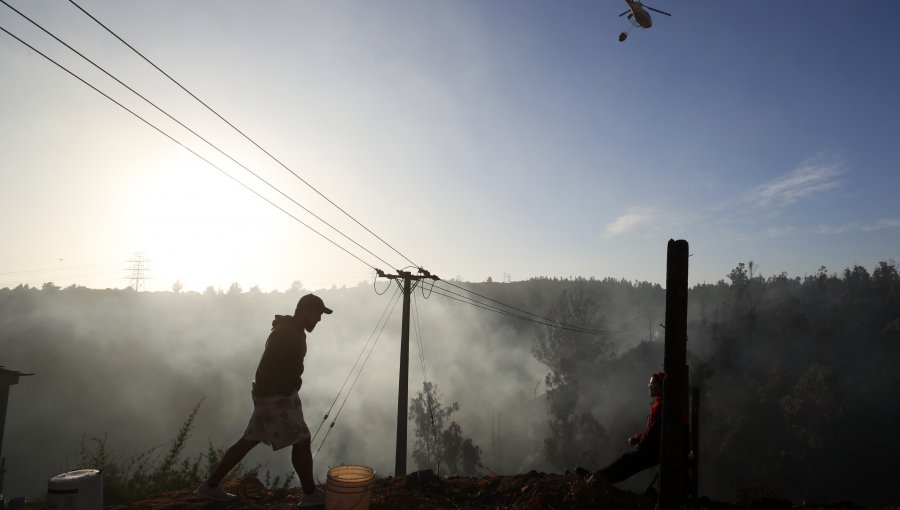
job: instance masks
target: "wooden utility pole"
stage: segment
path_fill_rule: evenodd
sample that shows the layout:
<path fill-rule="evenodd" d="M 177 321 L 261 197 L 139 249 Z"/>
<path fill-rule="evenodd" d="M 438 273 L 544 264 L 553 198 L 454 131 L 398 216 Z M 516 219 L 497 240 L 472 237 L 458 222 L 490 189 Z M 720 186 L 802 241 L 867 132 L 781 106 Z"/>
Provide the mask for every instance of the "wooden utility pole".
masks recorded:
<path fill-rule="evenodd" d="M 691 409 L 691 450 L 693 454 L 691 460 L 691 484 L 690 491 L 692 500 L 695 504 L 699 496 L 699 459 L 700 453 L 699 442 L 700 420 L 700 388 L 696 386 L 692 388 Z"/>
<path fill-rule="evenodd" d="M 18 383 L 20 376 L 29 376 L 33 374 L 9 370 L 0 365 L 0 502 L 2 502 L 4 491 L 5 459 L 2 454 L 3 437 L 4 435 L 9 392 L 9 387 Z"/>
<path fill-rule="evenodd" d="M 686 358 L 688 271 L 689 246 L 686 240 L 669 240 L 667 256 L 665 329 L 664 368 L 666 375 L 663 392 L 662 440 L 660 459 L 660 477 L 659 510 L 676 510 L 684 504 L 687 491 L 687 475 L 688 461 L 686 419 L 688 395 Z"/>
<path fill-rule="evenodd" d="M 401 334 L 400 366 L 399 373 L 396 447 L 395 468 L 395 476 L 401 476 L 406 475 L 407 446 L 408 396 L 409 344 L 410 295 L 421 280 L 426 279 L 438 280 L 439 278 L 420 268 L 418 276 L 406 271 L 400 271 L 395 275 L 388 275 L 377 269 L 378 276 L 393 280 L 398 284 L 403 292 L 403 310 Z M 399 280 L 403 281 L 402 286 Z"/>

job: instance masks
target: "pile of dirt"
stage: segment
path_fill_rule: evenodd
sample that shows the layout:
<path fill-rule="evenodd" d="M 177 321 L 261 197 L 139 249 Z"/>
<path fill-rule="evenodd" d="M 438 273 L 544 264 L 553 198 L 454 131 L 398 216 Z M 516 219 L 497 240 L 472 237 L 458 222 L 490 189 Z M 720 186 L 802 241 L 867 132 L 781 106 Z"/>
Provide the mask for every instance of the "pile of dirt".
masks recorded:
<path fill-rule="evenodd" d="M 533 471 L 526 474 L 472 478 L 457 477 L 443 478 L 435 476 L 431 471 L 423 471 L 400 477 L 377 478 L 369 506 L 370 510 L 593 510 L 654 510 L 657 499 L 611 487 L 591 485 L 575 475 L 547 474 Z M 240 500 L 233 503 L 212 502 L 195 496 L 192 489 L 169 492 L 149 499 L 111 508 L 115 510 L 161 510 L 165 509 L 204 510 L 223 508 L 230 510 L 286 510 L 296 508 L 301 492 L 300 488 L 273 490 L 267 489 L 256 477 L 226 482 L 225 489 L 240 496 Z M 822 509 L 859 510 L 853 504 L 795 506 L 784 500 L 768 500 L 744 507 L 748 510 L 813 510 Z M 734 505 L 703 500 L 700 507 L 709 510 L 742 510 Z"/>
<path fill-rule="evenodd" d="M 405 476 L 376 479 L 369 506 L 370 510 L 432 510 L 507 509 L 526 510 L 563 509 L 582 510 L 604 508 L 612 510 L 653 510 L 656 500 L 610 487 L 598 487 L 587 484 L 577 476 L 533 472 L 518 475 L 475 478 L 456 477 L 442 478 L 429 471 L 422 471 Z M 242 480 L 225 482 L 224 489 L 239 495 L 241 499 L 233 503 L 218 503 L 199 498 L 189 489 L 165 493 L 152 498 L 111 508 L 118 510 L 208 509 L 214 507 L 226 507 L 233 510 L 252 509 L 288 510 L 297 506 L 301 492 L 299 488 L 269 490 L 257 478 L 247 478 Z"/>

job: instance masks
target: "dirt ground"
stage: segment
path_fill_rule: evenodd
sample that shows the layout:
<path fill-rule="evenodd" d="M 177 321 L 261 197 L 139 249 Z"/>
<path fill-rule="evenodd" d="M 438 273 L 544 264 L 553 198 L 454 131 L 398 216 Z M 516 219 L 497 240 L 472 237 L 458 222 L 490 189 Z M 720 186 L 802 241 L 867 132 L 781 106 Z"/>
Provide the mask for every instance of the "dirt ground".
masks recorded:
<path fill-rule="evenodd" d="M 369 510 L 588 510 L 654 510 L 657 499 L 611 487 L 589 485 L 578 476 L 532 472 L 525 474 L 476 478 L 439 478 L 428 470 L 404 476 L 377 479 L 369 503 Z M 300 493 L 300 488 L 271 491 L 254 477 L 242 480 L 226 482 L 225 489 L 239 495 L 242 499 L 233 503 L 211 502 L 194 496 L 191 489 L 169 492 L 150 499 L 110 508 L 114 510 L 159 510 L 168 509 L 207 510 L 216 509 L 241 510 L 259 509 L 284 510 L 296 508 Z M 823 509 L 860 510 L 855 505 L 844 503 L 831 505 L 797 506 L 782 500 L 767 500 L 745 507 L 702 500 L 697 504 L 703 510 L 792 510 L 814 510 Z M 899 506 L 884 510 L 900 510 Z"/>

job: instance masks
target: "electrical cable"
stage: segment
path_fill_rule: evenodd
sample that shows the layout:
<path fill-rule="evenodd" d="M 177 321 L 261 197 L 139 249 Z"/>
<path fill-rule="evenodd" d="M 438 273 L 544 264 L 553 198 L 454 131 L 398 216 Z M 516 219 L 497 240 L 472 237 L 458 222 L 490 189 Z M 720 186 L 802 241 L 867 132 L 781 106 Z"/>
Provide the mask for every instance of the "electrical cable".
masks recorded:
<path fill-rule="evenodd" d="M 550 319 L 522 310 L 521 311 L 529 315 L 521 315 L 474 299 L 437 285 L 437 289 L 466 300 L 470 304 L 477 304 L 476 306 L 517 318 L 560 329 L 587 334 L 602 334 L 611 333 L 610 331 L 585 328 Z M 503 305 L 516 310 L 521 310 L 509 305 Z M 451 297 L 446 294 L 438 294 L 447 297 Z M 536 317 L 542 320 L 537 320 L 531 317 Z"/>
<path fill-rule="evenodd" d="M 433 439 L 433 448 L 437 448 L 438 438 L 434 413 L 434 408 L 430 396 L 431 392 L 429 387 L 424 350 L 424 342 L 421 333 L 420 319 L 418 310 L 417 299 L 415 293 L 411 292 L 413 297 L 414 319 L 415 329 L 419 350 L 421 366 L 423 374 L 423 390 L 428 397 L 424 403 L 429 413 L 431 424 Z M 436 456 L 433 452 L 431 456 L 434 460 Z"/>
<path fill-rule="evenodd" d="M 435 284 L 435 280 L 431 280 L 431 291 L 430 289 L 427 295 L 426 295 L 425 290 L 425 286 L 424 283 L 421 287 L 423 298 L 427 300 L 430 296 Z"/>
<path fill-rule="evenodd" d="M 571 327 L 567 325 L 563 325 L 539 321 L 527 316 L 520 315 L 483 303 L 472 300 L 461 295 L 437 286 L 437 290 L 431 291 L 440 296 L 490 311 L 543 326 L 584 334 L 589 335 L 595 335 L 611 333 L 618 333 L 617 331 L 593 330 Z M 464 299 L 440 292 L 438 290 L 444 291 L 461 297 Z"/>
<path fill-rule="evenodd" d="M 411 264 L 416 265 L 413 261 L 367 227 L 330 199 L 264 148 L 189 90 L 140 52 L 73 0 L 68 0 L 77 8 L 152 66 L 185 92 L 205 107 L 216 116 L 299 180 L 361 227 Z"/>
<path fill-rule="evenodd" d="M 376 324 L 362 348 L 360 352 L 343 383 L 335 396 L 333 401 L 325 414 L 314 435 L 312 436 L 311 443 L 315 440 L 324 424 L 327 420 L 337 401 L 346 386 L 346 385 L 359 363 L 359 361 L 375 334 L 378 328 L 391 306 L 391 303 L 396 299 L 397 291 L 395 291 L 381 315 Z"/>
<path fill-rule="evenodd" d="M 426 382 L 428 381 L 425 361 L 423 344 L 421 334 L 419 315 L 416 296 L 414 292 L 411 292 L 413 299 L 413 310 L 414 328 L 416 335 L 419 352 L 420 361 L 423 375 L 423 381 Z"/>
<path fill-rule="evenodd" d="M 397 299 L 393 304 L 393 305 L 387 319 L 384 322 L 364 361 L 346 394 L 326 433 L 312 457 L 316 457 L 333 429 L 336 422 L 356 384 L 383 332 L 388 320 L 396 307 L 396 304 L 401 300 Z"/>
<path fill-rule="evenodd" d="M 444 280 L 440 280 L 456 288 L 460 289 L 487 300 L 501 305 L 506 307 L 546 321 L 557 323 L 568 328 L 575 329 L 579 329 L 589 333 L 606 333 L 609 331 L 599 330 L 595 330 L 587 328 L 583 328 L 565 323 L 561 321 L 536 314 L 499 301 L 488 297 L 456 284 L 450 281 Z M 449 292 L 453 293 L 447 289 L 440 289 Z"/>
<path fill-rule="evenodd" d="M 358 246 L 385 264 L 391 265 L 330 224 L 314 213 L 300 204 L 197 133 L 172 116 L 145 97 L 19 11 L 10 5 L 4 0 L 0 0 L 6 6 L 64 45 L 136 95 L 240 166 L 249 173 Z M 57 62 L 5 29 L 2 30 L 90 87 L 188 151 L 311 230 L 369 267 L 374 267 L 307 224 L 303 222 L 273 202 L 223 170 L 202 156 L 106 94 Z M 359 222 L 345 211 L 296 174 L 229 122 L 193 94 L 93 16 L 72 0 L 70 2 L 127 46 L 224 121 L 312 189 L 397 253 L 410 262 L 412 261 Z M 446 282 L 450 285 L 513 310 L 559 325 L 560 326 L 529 320 L 536 323 L 576 332 L 597 334 L 608 332 L 574 326 L 524 310 L 488 297 L 450 282 Z M 472 300 L 469 304 L 524 320 L 530 319 L 488 305 Z M 451 290 L 437 287 L 444 291 L 462 297 Z M 432 293 L 435 286 L 432 282 Z M 423 285 L 423 298 L 425 294 Z M 446 294 L 440 294 L 449 298 Z"/>
<path fill-rule="evenodd" d="M 86 264 L 74 266 L 51 267 L 36 269 L 30 269 L 4 272 L 0 272 L 0 276 L 20 274 L 31 273 L 58 273 L 56 272 L 72 269 L 77 269 L 97 267 L 104 266 L 104 267 L 112 265 L 114 263 L 97 263 L 93 264 Z"/>
<path fill-rule="evenodd" d="M 122 274 L 118 271 L 111 271 L 107 270 L 105 271 L 67 274 L 54 276 L 53 280 L 43 282 L 56 284 L 59 281 L 71 281 L 77 278 L 83 284 L 85 278 L 90 278 L 90 281 L 99 281 L 108 282 L 111 280 L 122 279 L 114 275 Z M 31 286 L 28 281 L 14 280 L 0 280 L 0 289 L 13 287 L 20 285 L 24 286 L 28 284 L 30 288 L 40 289 L 41 285 Z M 73 283 L 70 285 L 59 284 L 58 286 L 63 289 L 73 285 L 77 287 L 78 284 Z M 51 277 L 44 277 L 43 280 L 49 280 Z"/>
<path fill-rule="evenodd" d="M 108 95 L 67 68 L 6 29 L 0 26 L 1 30 L 58 67 L 117 105 L 158 132 L 194 155 L 209 165 L 281 211 L 288 216 L 351 256 L 372 269 L 377 270 L 375 266 L 365 261 L 303 221 L 233 176 L 166 132 Z"/>
<path fill-rule="evenodd" d="M 389 267 L 394 268 L 391 264 L 372 252 L 288 195 L 214 144 L 210 141 L 186 125 L 130 86 L 61 39 L 11 5 L 5 0 L 0 0 L 5 5 L 23 18 L 92 65 L 97 69 L 143 100 L 161 113 L 198 138 L 265 184 L 269 187 L 336 232 Z"/>
<path fill-rule="evenodd" d="M 388 283 L 388 287 L 385 288 L 383 292 L 378 292 L 377 288 L 377 284 L 378 274 L 377 271 L 374 279 L 373 282 L 373 289 L 376 294 L 380 296 L 387 292 L 388 288 L 390 287 L 390 283 Z"/>

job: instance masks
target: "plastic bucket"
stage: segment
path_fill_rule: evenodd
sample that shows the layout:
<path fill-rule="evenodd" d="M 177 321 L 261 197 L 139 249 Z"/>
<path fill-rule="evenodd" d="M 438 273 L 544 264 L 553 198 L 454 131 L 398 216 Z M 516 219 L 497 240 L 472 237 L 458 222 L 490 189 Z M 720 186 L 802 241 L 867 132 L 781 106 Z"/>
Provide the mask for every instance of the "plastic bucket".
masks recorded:
<path fill-rule="evenodd" d="M 46 502 L 46 509 L 51 510 L 102 510 L 103 489 L 101 472 L 95 469 L 81 469 L 60 474 L 53 477 L 49 480 Z"/>
<path fill-rule="evenodd" d="M 368 510 L 370 497 L 374 489 L 374 483 L 375 473 L 374 469 L 365 466 L 353 465 L 346 465 L 329 469 L 327 474 L 325 510 Z"/>

